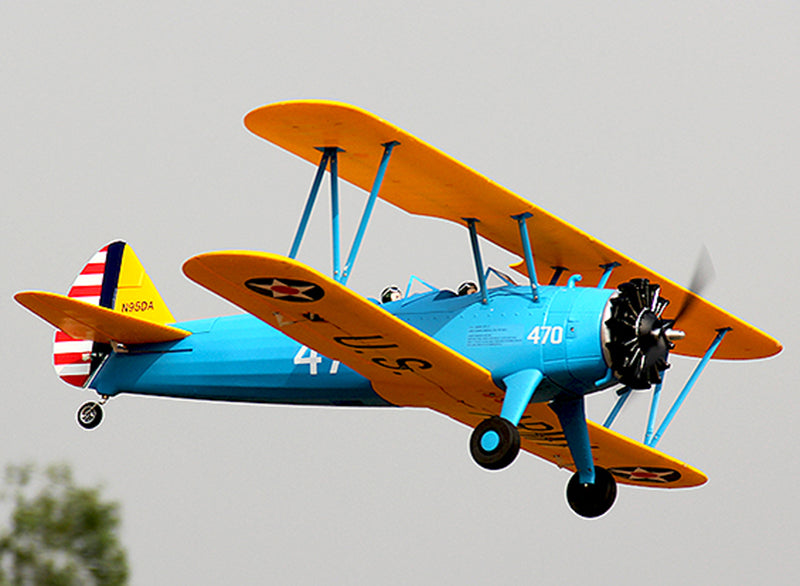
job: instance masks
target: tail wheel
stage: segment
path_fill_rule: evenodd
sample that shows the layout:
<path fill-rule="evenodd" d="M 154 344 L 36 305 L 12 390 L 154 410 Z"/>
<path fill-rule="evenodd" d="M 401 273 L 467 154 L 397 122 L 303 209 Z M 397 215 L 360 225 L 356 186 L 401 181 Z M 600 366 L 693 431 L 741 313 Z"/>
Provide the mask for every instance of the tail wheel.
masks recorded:
<path fill-rule="evenodd" d="M 93 429 L 100 425 L 103 418 L 103 410 L 101 404 L 91 401 L 82 405 L 77 412 L 77 420 L 80 426 L 88 430 Z"/>
<path fill-rule="evenodd" d="M 471 454 L 476 463 L 485 469 L 498 470 L 506 467 L 512 463 L 518 455 L 520 447 L 520 437 L 518 429 L 509 421 L 501 417 L 494 416 L 480 423 L 473 432 L 470 439 L 470 448 Z"/>
<path fill-rule="evenodd" d="M 569 506 L 575 513 L 585 518 L 594 518 L 605 514 L 614 504 L 617 493 L 617 487 L 615 479 L 606 469 L 595 466 L 595 482 L 591 484 L 580 483 L 578 472 L 572 476 L 567 486 L 566 495 Z"/>

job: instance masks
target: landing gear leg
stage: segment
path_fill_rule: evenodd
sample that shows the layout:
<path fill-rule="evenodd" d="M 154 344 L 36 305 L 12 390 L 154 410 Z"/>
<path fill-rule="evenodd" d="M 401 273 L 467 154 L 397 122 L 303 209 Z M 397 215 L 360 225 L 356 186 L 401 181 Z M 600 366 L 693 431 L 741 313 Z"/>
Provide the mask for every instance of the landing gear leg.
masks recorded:
<path fill-rule="evenodd" d="M 103 418 L 103 412 L 102 405 L 107 401 L 108 397 L 103 396 L 99 402 L 91 401 L 84 403 L 79 409 L 77 413 L 77 420 L 80 426 L 87 430 L 91 430 L 99 426 Z"/>
<path fill-rule="evenodd" d="M 575 513 L 586 518 L 593 518 L 601 516 L 609 510 L 615 501 L 617 492 L 615 478 L 605 469 L 594 465 L 593 458 L 585 415 L 585 408 L 583 398 L 551 402 L 550 407 L 558 417 L 577 471 L 569 481 L 566 492 L 568 504 Z"/>
<path fill-rule="evenodd" d="M 568 504 L 575 513 L 585 518 L 594 518 L 603 515 L 611 508 L 615 501 L 617 492 L 616 481 L 608 471 L 595 465 L 595 483 L 580 483 L 579 473 L 574 473 L 567 485 L 566 493 Z"/>
<path fill-rule="evenodd" d="M 517 427 L 524 411 L 544 376 L 539 370 L 529 369 L 516 372 L 502 379 L 507 389 L 500 416 L 494 416 L 481 422 L 472 433 L 470 440 L 470 451 L 475 462 L 482 467 L 491 470 L 499 470 L 511 464 L 517 456 L 520 448 L 520 435 Z"/>

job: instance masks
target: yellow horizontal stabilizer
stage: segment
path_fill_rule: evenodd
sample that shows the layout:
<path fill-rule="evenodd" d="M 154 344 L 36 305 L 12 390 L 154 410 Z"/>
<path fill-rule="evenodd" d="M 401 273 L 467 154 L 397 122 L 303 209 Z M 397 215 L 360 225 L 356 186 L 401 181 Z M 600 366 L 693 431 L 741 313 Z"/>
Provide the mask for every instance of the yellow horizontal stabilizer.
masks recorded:
<path fill-rule="evenodd" d="M 61 295 L 45 292 L 19 292 L 15 296 L 16 301 L 52 325 L 76 339 L 107 343 L 114 342 L 128 344 L 158 343 L 178 340 L 189 336 L 190 332 L 169 326 L 155 323 Z"/>
<path fill-rule="evenodd" d="M 289 258 L 267 253 L 230 251 L 204 254 L 189 259 L 182 268 L 188 277 L 245 310 L 299 342 L 334 360 L 340 361 L 370 380 L 376 392 L 393 405 L 428 407 L 473 427 L 485 418 L 500 411 L 503 393 L 493 382 L 489 371 L 313 269 Z M 609 468 L 621 483 L 671 488 L 694 486 L 707 481 L 703 474 L 668 456 L 590 422 L 590 435 L 597 464 Z M 562 467 L 575 470 L 556 415 L 545 405 L 529 405 L 520 425 L 523 449 Z"/>
<path fill-rule="evenodd" d="M 308 100 L 276 103 L 252 110 L 244 119 L 245 126 L 257 135 L 314 164 L 320 163 L 321 154 L 316 147 L 334 146 L 344 150 L 338 154 L 338 172 L 341 177 L 366 191 L 370 191 L 383 151 L 382 144 L 397 140 L 379 196 L 409 213 L 435 217 L 463 224 L 465 216 L 478 219 L 477 229 L 480 235 L 520 257 L 524 255 L 517 224 L 511 217 L 528 212 L 533 215 L 527 220 L 538 276 L 544 280 L 558 265 L 583 276 L 582 286 L 595 286 L 603 274 L 600 264 L 619 263 L 606 286 L 614 287 L 633 278 L 646 278 L 662 287 L 661 296 L 670 300 L 672 308 L 682 307 L 687 297 L 694 294 L 489 179 L 412 135 L 366 111 L 350 105 L 330 101 Z M 702 357 L 719 328 L 733 328 L 714 356 L 720 359 L 751 359 L 768 357 L 780 352 L 782 347 L 775 339 L 703 299 L 699 299 L 682 316 L 679 327 L 687 332 L 686 338 L 676 343 L 675 354 Z M 513 267 L 524 273 L 524 264 Z"/>

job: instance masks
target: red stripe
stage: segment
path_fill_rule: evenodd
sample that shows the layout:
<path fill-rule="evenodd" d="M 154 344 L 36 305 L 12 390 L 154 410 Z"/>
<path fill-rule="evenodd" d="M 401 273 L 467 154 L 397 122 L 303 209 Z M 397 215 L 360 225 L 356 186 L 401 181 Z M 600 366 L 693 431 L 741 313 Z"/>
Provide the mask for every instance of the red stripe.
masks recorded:
<path fill-rule="evenodd" d="M 89 274 L 102 274 L 105 269 L 105 263 L 91 263 L 86 265 L 80 274 L 82 275 Z"/>
<path fill-rule="evenodd" d="M 108 245 L 106 245 L 97 252 L 107 252 L 108 248 Z"/>
<path fill-rule="evenodd" d="M 54 365 L 75 364 L 86 364 L 87 362 L 83 360 L 84 353 L 80 352 L 70 352 L 66 353 L 54 353 Z"/>
<path fill-rule="evenodd" d="M 100 296 L 102 289 L 102 285 L 93 285 L 89 286 L 76 286 L 70 289 L 68 296 L 73 298 L 75 297 L 79 297 Z"/>
<path fill-rule="evenodd" d="M 59 377 L 69 384 L 79 387 L 82 387 L 89 377 L 89 375 L 68 375 L 64 376 Z"/>
<path fill-rule="evenodd" d="M 70 336 L 64 332 L 60 330 L 56 331 L 55 342 L 65 342 L 80 341 L 84 340 L 77 339 Z"/>

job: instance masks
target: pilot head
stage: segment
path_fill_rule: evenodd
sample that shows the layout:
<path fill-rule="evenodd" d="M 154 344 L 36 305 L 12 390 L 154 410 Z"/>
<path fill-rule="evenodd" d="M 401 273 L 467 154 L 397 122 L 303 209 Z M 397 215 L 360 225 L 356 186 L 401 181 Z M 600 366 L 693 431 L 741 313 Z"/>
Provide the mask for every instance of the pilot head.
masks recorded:
<path fill-rule="evenodd" d="M 457 292 L 458 296 L 463 296 L 471 294 L 477 292 L 478 289 L 476 284 L 471 281 L 466 281 L 461 284 L 458 288 Z"/>
<path fill-rule="evenodd" d="M 395 301 L 402 299 L 403 295 L 399 288 L 395 286 L 389 286 L 384 289 L 381 293 L 380 298 L 381 303 L 387 303 Z"/>

